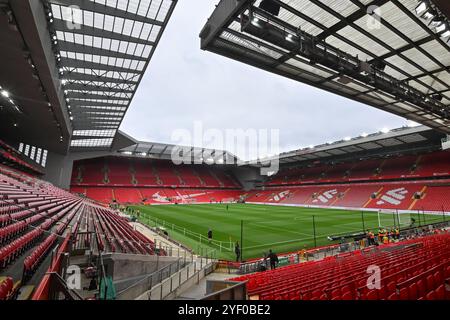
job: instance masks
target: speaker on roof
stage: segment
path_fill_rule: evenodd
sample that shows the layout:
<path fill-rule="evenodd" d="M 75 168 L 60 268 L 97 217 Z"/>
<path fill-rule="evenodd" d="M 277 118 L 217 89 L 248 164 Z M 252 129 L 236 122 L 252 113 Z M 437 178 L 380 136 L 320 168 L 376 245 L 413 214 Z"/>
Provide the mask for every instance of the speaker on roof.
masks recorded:
<path fill-rule="evenodd" d="M 259 8 L 268 12 L 277 17 L 280 12 L 280 5 L 274 1 L 272 0 L 264 0 L 260 3 Z"/>
<path fill-rule="evenodd" d="M 382 60 L 375 60 L 372 65 L 377 69 L 383 71 L 384 71 L 386 67 L 386 63 Z"/>

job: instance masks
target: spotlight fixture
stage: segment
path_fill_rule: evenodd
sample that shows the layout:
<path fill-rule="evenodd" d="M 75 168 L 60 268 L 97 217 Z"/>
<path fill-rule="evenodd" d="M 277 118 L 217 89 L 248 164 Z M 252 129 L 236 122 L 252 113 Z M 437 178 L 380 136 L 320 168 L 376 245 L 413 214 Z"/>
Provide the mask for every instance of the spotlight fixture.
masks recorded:
<path fill-rule="evenodd" d="M 417 15 L 422 16 L 430 7 L 428 1 L 420 1 L 418 5 L 415 9 Z"/>
<path fill-rule="evenodd" d="M 5 91 L 7 90 L 2 90 L 1 93 L 4 97 L 8 98 L 9 96 L 9 92 Z"/>
<path fill-rule="evenodd" d="M 437 30 L 437 28 L 442 26 L 442 24 L 443 26 L 445 22 L 442 17 L 436 16 L 438 17 L 433 18 L 429 24 L 432 28 L 436 28 Z"/>
<path fill-rule="evenodd" d="M 258 27 L 260 27 L 259 23 L 259 19 L 255 17 L 251 20 L 251 22 L 252 24 Z"/>
<path fill-rule="evenodd" d="M 293 41 L 294 37 L 294 35 L 290 33 L 288 33 L 286 37 L 286 40 L 289 41 Z"/>

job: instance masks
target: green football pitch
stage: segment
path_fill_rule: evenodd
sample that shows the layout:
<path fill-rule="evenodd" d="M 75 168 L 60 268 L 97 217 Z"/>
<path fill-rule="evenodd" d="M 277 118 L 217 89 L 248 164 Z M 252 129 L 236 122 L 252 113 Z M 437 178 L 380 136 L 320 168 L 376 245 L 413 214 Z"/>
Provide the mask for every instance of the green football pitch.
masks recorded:
<path fill-rule="evenodd" d="M 131 208 L 139 210 L 139 221 L 152 227 L 158 227 L 167 231 L 170 236 L 198 253 L 215 250 L 217 257 L 224 259 L 234 259 L 234 243 L 241 240 L 241 222 L 242 220 L 243 259 L 259 258 L 270 249 L 278 253 L 296 251 L 301 249 L 333 244 L 337 242 L 328 240 L 328 236 L 337 236 L 352 233 L 362 232 L 363 228 L 377 230 L 378 226 L 392 227 L 400 222 L 400 226 L 410 226 L 413 217 L 416 225 L 442 221 L 442 216 L 434 216 L 419 214 L 399 214 L 386 212 L 382 213 L 326 209 L 244 204 L 229 204 L 227 209 L 227 204 L 198 204 L 194 205 L 170 205 L 136 206 Z M 207 238 L 208 229 L 212 231 L 213 239 L 210 243 Z"/>

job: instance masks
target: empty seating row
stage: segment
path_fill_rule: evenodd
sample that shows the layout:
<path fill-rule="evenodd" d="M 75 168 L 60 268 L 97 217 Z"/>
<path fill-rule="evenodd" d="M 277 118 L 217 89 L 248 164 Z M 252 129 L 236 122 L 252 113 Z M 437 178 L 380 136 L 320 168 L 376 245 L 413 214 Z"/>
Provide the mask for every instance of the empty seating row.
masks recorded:
<path fill-rule="evenodd" d="M 250 296 L 260 299 L 319 300 L 353 300 L 404 299 L 435 298 L 442 297 L 441 287 L 450 276 L 450 234 L 444 233 L 416 239 L 409 240 L 376 249 L 372 248 L 337 257 L 332 257 L 319 261 L 308 262 L 255 274 L 234 278 L 235 281 L 247 281 L 247 287 Z M 372 281 L 369 277 L 378 271 L 379 280 Z M 411 293 L 406 291 L 412 286 Z"/>
<path fill-rule="evenodd" d="M 44 259 L 46 254 L 49 250 L 55 243 L 57 239 L 57 235 L 51 234 L 42 242 L 38 246 L 24 261 L 24 274 L 25 278 L 29 277 L 39 264 Z"/>
<path fill-rule="evenodd" d="M 40 236 L 43 234 L 43 229 L 37 228 L 15 240 L 9 244 L 1 248 L 0 249 L 0 268 L 4 268 L 11 262 L 19 256 L 27 249 L 38 241 Z"/>
<path fill-rule="evenodd" d="M 14 286 L 13 280 L 11 277 L 7 277 L 3 279 L 0 279 L 0 301 L 3 300 L 7 300 L 9 296 L 13 290 Z"/>
<path fill-rule="evenodd" d="M 422 155 L 410 155 L 384 159 L 370 159 L 353 162 L 333 164 L 324 163 L 305 166 L 299 166 L 283 168 L 275 175 L 269 178 L 265 185 L 271 186 L 278 185 L 294 185 L 314 183 L 331 183 L 349 181 L 378 180 L 433 177 L 441 177 L 450 176 L 450 150 L 445 150 Z"/>
<path fill-rule="evenodd" d="M 439 185 L 437 181 L 425 181 L 402 183 L 395 182 L 373 183 L 359 183 L 332 185 L 322 185 L 273 187 L 262 190 L 254 190 L 245 194 L 246 202 L 263 203 L 270 203 L 307 205 L 323 207 L 331 207 L 358 208 L 412 210 L 450 212 L 450 199 L 447 194 L 450 194 L 450 185 Z"/>
<path fill-rule="evenodd" d="M 174 165 L 171 161 L 138 159 L 118 157 L 100 158 L 76 161 L 74 164 L 71 183 L 72 187 L 83 186 L 92 186 L 139 187 L 179 187 L 202 188 L 206 187 L 217 188 L 239 188 L 240 186 L 236 179 L 233 178 L 231 173 L 225 171 L 219 168 L 206 165 Z"/>

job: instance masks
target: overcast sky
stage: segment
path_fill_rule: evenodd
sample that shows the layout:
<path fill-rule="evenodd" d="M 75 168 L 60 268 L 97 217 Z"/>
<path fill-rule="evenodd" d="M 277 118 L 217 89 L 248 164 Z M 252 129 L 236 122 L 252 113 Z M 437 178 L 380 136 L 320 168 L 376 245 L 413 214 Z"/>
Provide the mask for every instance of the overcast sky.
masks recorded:
<path fill-rule="evenodd" d="M 308 146 L 357 136 L 364 132 L 371 133 L 379 131 L 383 128 L 397 128 L 407 124 L 406 120 L 368 106 L 338 96 L 246 65 L 200 49 L 200 41 L 198 35 L 214 8 L 217 0 L 187 0 L 179 2 L 158 46 L 151 62 L 121 126 L 121 130 L 139 140 L 155 142 L 172 143 L 173 130 L 182 129 L 192 131 L 195 121 L 201 121 L 204 129 L 280 129 L 280 152 L 289 151 Z M 245 159 L 246 154 L 236 154 Z M 212 145 L 200 145 L 205 148 Z"/>

